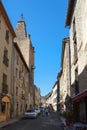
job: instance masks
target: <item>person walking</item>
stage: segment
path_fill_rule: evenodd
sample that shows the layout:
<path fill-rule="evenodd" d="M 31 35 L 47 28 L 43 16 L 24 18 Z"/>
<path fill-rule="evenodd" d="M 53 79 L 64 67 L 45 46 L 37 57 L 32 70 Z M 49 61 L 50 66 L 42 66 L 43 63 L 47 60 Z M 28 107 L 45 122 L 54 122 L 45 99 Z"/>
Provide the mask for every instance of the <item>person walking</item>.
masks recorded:
<path fill-rule="evenodd" d="M 45 109 L 43 107 L 42 112 L 42 116 L 45 116 Z"/>
<path fill-rule="evenodd" d="M 49 111 L 47 107 L 45 110 L 46 117 L 47 116 L 49 115 Z"/>

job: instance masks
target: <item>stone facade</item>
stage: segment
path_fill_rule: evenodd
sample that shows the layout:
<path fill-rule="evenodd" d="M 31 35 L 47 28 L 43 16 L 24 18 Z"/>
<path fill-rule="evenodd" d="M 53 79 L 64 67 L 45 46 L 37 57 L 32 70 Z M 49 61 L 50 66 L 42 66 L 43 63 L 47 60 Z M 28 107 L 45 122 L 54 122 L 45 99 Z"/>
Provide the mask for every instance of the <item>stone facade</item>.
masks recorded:
<path fill-rule="evenodd" d="M 13 71 L 12 69 L 13 76 L 12 74 L 13 78 L 12 76 L 13 86 L 13 96 L 12 109 L 13 111 L 12 116 L 15 116 L 13 117 L 17 116 L 22 115 L 26 110 L 30 108 L 30 95 L 29 80 L 30 72 L 28 67 L 20 50 L 16 42 L 15 44 L 14 42 L 13 47 Z"/>
<path fill-rule="evenodd" d="M 10 118 L 10 109 L 12 98 L 12 79 L 11 81 L 12 73 L 11 74 L 12 67 L 12 48 L 13 38 L 15 37 L 15 33 L 13 29 L 9 19 L 7 15 L 3 6 L 2 2 L 0 0 L 0 120 L 5 120 Z"/>
<path fill-rule="evenodd" d="M 86 120 L 87 122 L 87 57 L 87 35 L 86 37 L 87 29 L 87 16 L 86 18 L 87 12 L 87 0 L 81 1 L 83 0 L 74 0 L 73 3 L 74 4 L 70 4 L 73 2 L 70 0 L 69 2 L 67 14 L 66 22 L 66 26 L 70 26 L 70 42 L 71 60 L 71 95 L 73 103 L 74 103 L 73 110 L 75 116 L 74 117 L 77 121 L 80 120 Z"/>
<path fill-rule="evenodd" d="M 34 48 L 30 39 L 30 35 L 27 34 L 25 20 L 24 22 L 23 16 L 22 14 L 20 21 L 18 21 L 17 26 L 15 31 L 16 35 L 16 39 L 15 37 L 14 42 L 18 42 L 17 43 L 21 51 L 26 62 L 28 67 L 29 67 L 30 73 L 30 78 L 29 76 L 30 80 L 29 78 L 30 82 L 30 85 L 29 83 L 30 89 L 30 103 L 31 101 L 30 106 L 33 107 L 34 105 Z"/>
<path fill-rule="evenodd" d="M 36 85 L 34 86 L 35 88 L 35 107 L 40 107 L 41 103 L 41 99 L 40 92 L 40 88 L 36 87 Z"/>
<path fill-rule="evenodd" d="M 12 117 L 18 116 L 22 114 L 28 109 L 29 109 L 34 106 L 34 47 L 33 47 L 30 39 L 30 35 L 27 35 L 25 21 L 24 23 L 23 16 L 22 16 L 20 21 L 17 23 L 19 24 L 15 32 L 14 29 L 13 29 L 9 19 L 2 3 L 1 0 L 0 1 L 0 121 L 6 120 Z M 16 35 L 15 33 L 16 31 Z M 14 42 L 13 40 L 14 38 Z"/>
<path fill-rule="evenodd" d="M 56 111 L 58 110 L 57 105 L 58 107 L 58 83 L 56 81 L 52 89 L 51 99 L 52 103 L 51 103 L 55 112 Z"/>
<path fill-rule="evenodd" d="M 46 100 L 46 106 L 50 106 L 48 105 L 52 104 L 52 100 L 51 95 L 52 95 L 52 91 L 47 95 Z"/>
<path fill-rule="evenodd" d="M 70 96 L 70 51 L 69 42 L 69 38 L 64 38 L 62 42 L 62 52 L 61 65 L 62 71 L 61 72 L 61 76 L 60 74 L 59 79 L 60 93 L 60 108 L 63 112 L 66 108 L 65 107 L 65 102 L 67 95 Z"/>

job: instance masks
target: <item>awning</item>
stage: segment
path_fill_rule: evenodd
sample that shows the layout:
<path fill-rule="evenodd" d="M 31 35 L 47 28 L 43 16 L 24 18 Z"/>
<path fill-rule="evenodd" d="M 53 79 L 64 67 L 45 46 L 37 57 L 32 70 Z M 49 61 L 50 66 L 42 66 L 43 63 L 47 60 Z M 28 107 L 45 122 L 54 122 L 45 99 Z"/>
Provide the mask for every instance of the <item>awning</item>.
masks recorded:
<path fill-rule="evenodd" d="M 87 97 L 87 90 L 84 91 L 80 93 L 74 97 L 72 99 L 73 102 L 78 102 L 82 100 Z"/>

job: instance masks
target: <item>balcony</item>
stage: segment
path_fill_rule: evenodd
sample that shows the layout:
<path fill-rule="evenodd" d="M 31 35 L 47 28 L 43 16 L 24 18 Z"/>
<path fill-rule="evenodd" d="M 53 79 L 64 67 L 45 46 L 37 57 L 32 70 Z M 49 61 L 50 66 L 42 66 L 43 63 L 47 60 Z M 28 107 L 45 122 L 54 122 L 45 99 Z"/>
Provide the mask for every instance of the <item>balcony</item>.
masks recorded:
<path fill-rule="evenodd" d="M 6 93 L 4 94 L 8 93 L 8 85 L 4 83 L 2 83 L 2 93 Z"/>

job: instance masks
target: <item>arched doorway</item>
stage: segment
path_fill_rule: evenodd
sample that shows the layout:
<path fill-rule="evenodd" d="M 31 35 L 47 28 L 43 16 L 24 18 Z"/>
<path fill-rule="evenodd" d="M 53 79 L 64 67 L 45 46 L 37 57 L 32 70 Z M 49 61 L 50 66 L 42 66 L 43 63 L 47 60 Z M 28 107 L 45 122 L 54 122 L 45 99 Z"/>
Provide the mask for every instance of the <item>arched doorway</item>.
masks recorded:
<path fill-rule="evenodd" d="M 11 101 L 9 96 L 5 95 L 6 96 L 3 96 L 1 103 L 1 115 L 0 113 L 1 119 L 0 120 L 5 121 L 3 120 L 8 120 L 10 117 L 10 105 Z"/>

